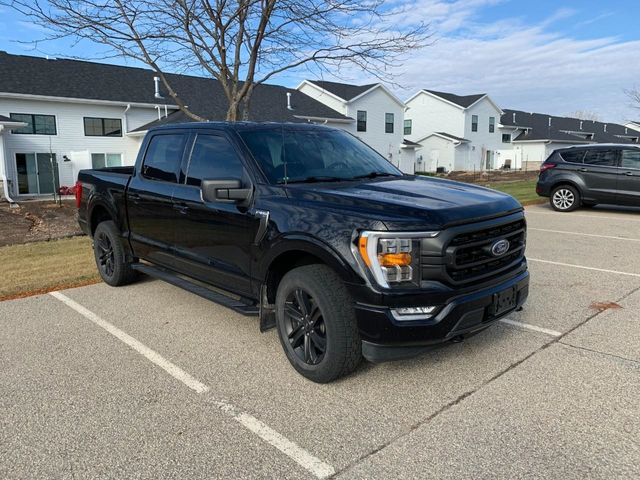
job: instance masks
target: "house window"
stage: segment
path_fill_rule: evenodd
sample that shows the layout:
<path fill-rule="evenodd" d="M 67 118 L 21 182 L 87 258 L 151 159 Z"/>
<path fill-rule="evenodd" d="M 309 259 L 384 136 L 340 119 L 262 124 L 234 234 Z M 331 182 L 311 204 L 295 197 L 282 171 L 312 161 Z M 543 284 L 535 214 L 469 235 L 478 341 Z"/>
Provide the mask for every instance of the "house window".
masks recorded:
<path fill-rule="evenodd" d="M 385 116 L 385 133 L 394 133 L 394 114 L 392 113 L 386 113 Z"/>
<path fill-rule="evenodd" d="M 511 134 L 502 134 L 502 143 L 511 143 Z"/>
<path fill-rule="evenodd" d="M 51 115 L 28 114 L 10 113 L 10 118 L 13 120 L 26 123 L 27 126 L 11 130 L 13 134 L 25 134 L 48 135 L 57 135 L 55 116 Z"/>
<path fill-rule="evenodd" d="M 411 135 L 412 133 L 412 120 L 408 119 L 410 120 L 404 120 L 404 135 Z"/>
<path fill-rule="evenodd" d="M 97 136 L 118 137 L 122 137 L 122 125 L 120 119 L 99 118 L 89 117 L 84 117 L 84 128 L 85 136 Z"/>
<path fill-rule="evenodd" d="M 114 167 L 122 166 L 122 155 L 119 153 L 92 153 L 91 156 L 92 164 L 92 168 L 97 169 L 97 168 Z"/>
<path fill-rule="evenodd" d="M 494 133 L 495 131 L 495 117 L 489 117 L 489 133 Z"/>
<path fill-rule="evenodd" d="M 477 132 L 478 130 L 478 115 L 472 115 L 472 132 Z"/>
<path fill-rule="evenodd" d="M 366 132 L 367 126 L 367 112 L 358 110 L 357 113 L 357 131 L 360 132 Z"/>

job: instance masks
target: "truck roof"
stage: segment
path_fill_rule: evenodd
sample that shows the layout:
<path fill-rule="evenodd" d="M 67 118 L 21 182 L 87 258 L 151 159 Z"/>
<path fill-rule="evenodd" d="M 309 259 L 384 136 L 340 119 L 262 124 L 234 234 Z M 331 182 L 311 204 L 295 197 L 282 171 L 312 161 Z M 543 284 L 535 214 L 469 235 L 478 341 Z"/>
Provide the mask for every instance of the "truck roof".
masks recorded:
<path fill-rule="evenodd" d="M 319 130 L 333 130 L 336 128 L 310 123 L 280 122 L 253 122 L 249 121 L 231 122 L 211 121 L 213 122 L 193 122 L 173 123 L 151 128 L 148 132 L 182 129 L 209 129 L 213 128 L 221 130 L 232 130 L 236 131 L 278 127 L 280 126 L 298 129 Z"/>

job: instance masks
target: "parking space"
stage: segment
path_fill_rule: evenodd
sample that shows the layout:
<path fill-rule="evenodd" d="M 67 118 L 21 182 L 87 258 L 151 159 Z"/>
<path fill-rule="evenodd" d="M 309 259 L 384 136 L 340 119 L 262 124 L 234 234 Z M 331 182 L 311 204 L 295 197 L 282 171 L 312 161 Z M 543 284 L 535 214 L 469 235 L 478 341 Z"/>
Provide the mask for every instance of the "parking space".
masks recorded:
<path fill-rule="evenodd" d="M 64 291 L 60 297 L 48 295 L 0 303 L 0 360 L 5 367 L 0 380 L 0 406 L 4 412 L 0 432 L 1 478 L 96 476 L 156 478 L 162 477 L 305 478 L 336 476 L 343 478 L 510 478 L 526 476 L 629 478 L 640 473 L 640 406 L 640 343 L 638 331 L 640 296 L 640 215 L 633 211 L 594 209 L 559 215 L 543 205 L 527 208 L 532 293 L 524 310 L 484 332 L 459 344 L 452 344 L 412 360 L 379 365 L 364 365 L 354 374 L 330 385 L 317 385 L 303 379 L 287 363 L 274 330 L 260 335 L 255 319 L 244 317 L 160 281 L 145 280 L 118 290 L 102 284 Z M 189 378 L 206 388 L 193 388 Z M 600 311 L 604 305 L 621 307 Z"/>

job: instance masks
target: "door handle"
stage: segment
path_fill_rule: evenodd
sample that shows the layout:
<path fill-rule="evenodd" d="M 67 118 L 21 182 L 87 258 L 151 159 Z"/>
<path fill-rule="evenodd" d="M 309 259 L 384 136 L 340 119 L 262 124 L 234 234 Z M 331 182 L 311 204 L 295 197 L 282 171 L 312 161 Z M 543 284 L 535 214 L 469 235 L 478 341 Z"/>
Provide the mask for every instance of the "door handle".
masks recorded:
<path fill-rule="evenodd" d="M 139 194 L 135 193 L 129 193 L 127 198 L 137 204 L 141 199 L 141 197 Z"/>
<path fill-rule="evenodd" d="M 624 174 L 627 176 L 634 176 L 634 173 L 629 171 Z"/>
<path fill-rule="evenodd" d="M 586 168 L 580 168 L 579 171 L 585 173 L 590 171 Z"/>

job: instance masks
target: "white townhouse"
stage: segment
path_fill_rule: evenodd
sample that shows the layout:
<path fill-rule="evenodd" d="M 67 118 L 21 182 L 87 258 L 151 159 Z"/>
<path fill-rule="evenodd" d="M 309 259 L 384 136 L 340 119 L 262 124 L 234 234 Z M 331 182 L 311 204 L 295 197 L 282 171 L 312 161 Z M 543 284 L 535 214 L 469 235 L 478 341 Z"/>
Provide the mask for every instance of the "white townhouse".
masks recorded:
<path fill-rule="evenodd" d="M 416 171 L 435 171 L 439 168 L 446 171 L 459 170 L 471 171 L 500 168 L 504 163 L 501 159 L 503 147 L 501 133 L 498 127 L 502 111 L 487 94 L 468 95 L 464 96 L 424 89 L 419 91 L 406 101 L 405 127 L 405 135 L 409 140 L 417 143 L 421 146 L 416 153 Z"/>
<path fill-rule="evenodd" d="M 640 131 L 640 121 L 631 121 L 625 124 L 625 126 L 626 128 L 631 129 L 638 131 Z"/>
<path fill-rule="evenodd" d="M 382 84 L 378 83 L 365 85 L 356 85 L 334 82 L 315 80 L 304 80 L 297 88 L 297 90 L 346 116 L 356 121 L 344 127 L 383 155 L 392 163 L 406 173 L 414 173 L 415 152 L 416 144 L 405 139 L 405 105 Z"/>
<path fill-rule="evenodd" d="M 51 194 L 61 186 L 73 186 L 79 170 L 93 167 L 133 165 L 143 135 L 150 126 L 191 121 L 170 99 L 151 70 L 64 59 L 50 59 L 0 52 L 0 197 L 17 200 Z M 309 122 L 324 124 L 356 133 L 396 165 L 400 164 L 400 152 L 413 151 L 413 147 L 404 147 L 402 134 L 403 105 L 382 87 L 376 87 L 355 103 L 354 118 L 348 115 L 352 110 L 332 106 L 317 100 L 299 90 L 275 85 L 257 85 L 252 96 L 249 117 L 250 121 Z M 193 112 L 212 121 L 225 119 L 227 103 L 221 87 L 216 80 L 193 76 L 169 74 L 172 86 Z M 357 108 L 367 112 L 364 122 L 356 122 Z M 413 172 L 413 156 L 406 163 Z"/>

